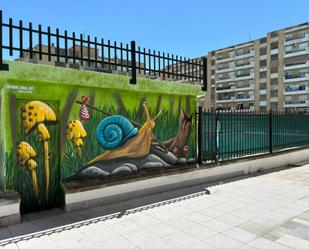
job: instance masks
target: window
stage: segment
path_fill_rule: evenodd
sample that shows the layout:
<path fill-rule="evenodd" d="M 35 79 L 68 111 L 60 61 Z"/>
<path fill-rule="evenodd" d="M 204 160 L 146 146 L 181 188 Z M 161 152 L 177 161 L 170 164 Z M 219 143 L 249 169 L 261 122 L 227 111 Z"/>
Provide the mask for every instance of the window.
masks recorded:
<path fill-rule="evenodd" d="M 266 67 L 267 65 L 267 60 L 260 60 L 260 65 L 261 69 L 262 67 Z"/>
<path fill-rule="evenodd" d="M 274 54 L 272 55 L 271 56 L 271 60 L 278 60 L 278 54 Z"/>

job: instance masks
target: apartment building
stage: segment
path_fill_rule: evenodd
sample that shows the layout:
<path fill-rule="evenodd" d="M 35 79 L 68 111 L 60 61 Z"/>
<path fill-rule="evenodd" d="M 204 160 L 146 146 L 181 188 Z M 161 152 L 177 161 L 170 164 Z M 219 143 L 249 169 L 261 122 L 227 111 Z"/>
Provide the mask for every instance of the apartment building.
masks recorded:
<path fill-rule="evenodd" d="M 286 111 L 291 110 L 304 111 L 309 112 L 309 23 L 305 23 L 268 33 L 266 37 L 248 42 L 209 52 L 207 57 L 208 69 L 208 90 L 205 96 L 205 108 L 224 109 L 275 110 Z"/>

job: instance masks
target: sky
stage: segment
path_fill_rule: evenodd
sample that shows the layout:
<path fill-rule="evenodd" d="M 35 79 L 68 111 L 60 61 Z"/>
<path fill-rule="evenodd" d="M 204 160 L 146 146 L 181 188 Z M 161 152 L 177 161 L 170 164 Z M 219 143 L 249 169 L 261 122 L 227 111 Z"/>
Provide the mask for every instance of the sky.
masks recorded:
<path fill-rule="evenodd" d="M 309 22 L 309 0 L 233 0 L 217 0 L 213 1 L 205 0 L 107 0 L 55 0 L 51 1 L 41 0 L 0 0 L 0 8 L 3 12 L 5 22 L 11 16 L 15 23 L 22 19 L 25 23 L 32 22 L 34 26 L 40 24 L 44 27 L 51 26 L 53 31 L 58 28 L 62 31 L 75 32 L 119 42 L 129 43 L 131 40 L 135 40 L 138 46 L 149 48 L 158 51 L 171 53 L 192 58 L 204 55 L 213 50 L 263 37 L 268 32 L 305 22 Z"/>

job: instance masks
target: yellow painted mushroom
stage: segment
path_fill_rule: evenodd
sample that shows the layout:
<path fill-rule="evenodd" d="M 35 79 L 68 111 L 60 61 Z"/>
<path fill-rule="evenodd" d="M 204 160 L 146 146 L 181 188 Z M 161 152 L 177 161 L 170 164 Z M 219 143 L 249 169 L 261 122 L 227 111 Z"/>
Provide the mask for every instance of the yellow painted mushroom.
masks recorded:
<path fill-rule="evenodd" d="M 38 166 L 38 165 L 34 159 L 37 155 L 36 151 L 33 148 L 29 143 L 25 142 L 21 142 L 18 144 L 17 151 L 17 157 L 19 164 L 23 166 L 26 165 L 31 175 L 34 192 L 37 199 L 38 199 L 39 194 L 37 177 L 36 170 L 36 169 Z"/>
<path fill-rule="evenodd" d="M 72 140 L 75 147 L 77 151 L 79 158 L 82 158 L 82 152 L 81 147 L 83 146 L 83 142 L 82 138 L 84 138 L 88 135 L 87 134 L 82 124 L 79 120 L 72 120 L 67 123 L 66 137 L 67 141 L 68 141 Z"/>
<path fill-rule="evenodd" d="M 50 179 L 49 156 L 49 149 L 48 142 L 50 139 L 50 134 L 46 126 L 52 124 L 56 122 L 56 116 L 54 112 L 50 106 L 43 102 L 39 101 L 30 101 L 26 105 L 22 107 L 22 120 L 23 128 L 26 134 L 30 134 L 33 130 L 37 129 L 38 133 L 39 141 L 42 142 L 44 151 L 44 164 L 45 170 L 46 198 L 48 198 L 49 185 Z"/>

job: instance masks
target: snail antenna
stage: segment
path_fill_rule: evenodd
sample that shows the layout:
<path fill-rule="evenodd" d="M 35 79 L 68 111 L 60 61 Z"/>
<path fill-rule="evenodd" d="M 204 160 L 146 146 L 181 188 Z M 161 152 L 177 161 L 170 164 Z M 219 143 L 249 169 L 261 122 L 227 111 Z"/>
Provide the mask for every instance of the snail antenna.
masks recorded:
<path fill-rule="evenodd" d="M 163 111 L 161 109 L 153 119 L 154 121 L 161 115 Z"/>

